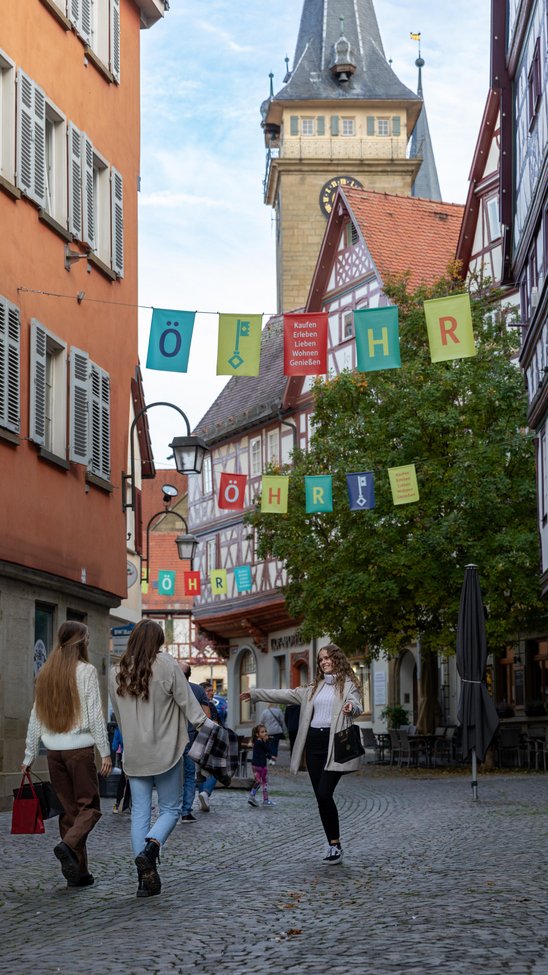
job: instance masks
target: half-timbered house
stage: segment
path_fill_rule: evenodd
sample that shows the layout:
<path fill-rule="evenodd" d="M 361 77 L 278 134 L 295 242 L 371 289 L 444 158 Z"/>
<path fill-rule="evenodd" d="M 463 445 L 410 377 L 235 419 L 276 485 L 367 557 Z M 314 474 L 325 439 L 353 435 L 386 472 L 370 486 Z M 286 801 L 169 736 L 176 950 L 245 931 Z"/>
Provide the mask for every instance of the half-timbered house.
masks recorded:
<path fill-rule="evenodd" d="M 213 646 L 220 642 L 227 653 L 230 721 L 243 730 L 252 717 L 247 704 L 240 705 L 239 693 L 256 682 L 263 686 L 294 686 L 312 676 L 317 643 L 300 643 L 297 620 L 289 618 L 281 590 L 284 580 L 283 568 L 276 560 L 257 560 L 254 538 L 240 511 L 218 509 L 218 491 L 221 472 L 248 474 L 247 507 L 260 489 L 262 473 L 268 463 L 288 464 L 294 444 L 306 450 L 313 427 L 311 380 L 284 376 L 282 319 L 272 318 L 263 331 L 260 376 L 232 378 L 195 430 L 207 441 L 212 452 L 200 478 L 192 479 L 189 486 L 189 523 L 201 541 L 198 560 L 202 581 L 202 595 L 195 601 L 194 614 L 200 639 Z M 432 281 L 442 274 L 455 254 L 463 208 L 457 205 L 359 190 L 337 190 L 305 310 L 329 312 L 329 373 L 355 368 L 353 309 L 378 307 L 387 303 L 382 284 L 389 274 L 408 273 L 411 287 Z M 378 715 L 388 700 L 388 665 L 384 662 L 376 663 L 374 676 L 364 658 L 354 661 L 362 680 L 366 713 L 378 727 Z M 418 711 L 417 660 L 413 652 L 397 663 L 398 697 L 408 709 L 411 724 Z M 234 571 L 240 564 L 252 566 L 252 590 L 238 594 Z M 227 568 L 228 594 L 213 595 L 209 580 L 211 570 Z"/>
<path fill-rule="evenodd" d="M 492 0 L 491 84 L 500 102 L 500 189 L 499 196 L 502 242 L 502 285 L 518 291 L 522 340 L 520 364 L 525 376 L 528 398 L 528 424 L 536 434 L 538 519 L 540 539 L 540 582 L 542 594 L 548 596 L 548 200 L 548 5 L 546 0 L 509 0 L 504 3 Z M 517 643 L 498 664 L 500 686 L 505 688 L 505 698 L 519 716 L 545 714 L 548 709 L 548 639 L 546 634 L 517 637 Z"/>

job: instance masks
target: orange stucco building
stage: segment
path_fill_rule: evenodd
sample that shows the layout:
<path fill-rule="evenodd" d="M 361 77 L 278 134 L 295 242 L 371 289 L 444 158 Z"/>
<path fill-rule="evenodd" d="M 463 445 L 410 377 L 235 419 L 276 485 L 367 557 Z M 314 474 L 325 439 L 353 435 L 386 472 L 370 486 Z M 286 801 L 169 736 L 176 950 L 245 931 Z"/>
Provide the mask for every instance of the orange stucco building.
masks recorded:
<path fill-rule="evenodd" d="M 91 659 L 105 675 L 108 663 L 109 612 L 127 597 L 127 526 L 121 498 L 121 473 L 127 469 L 129 423 L 133 412 L 132 384 L 137 378 L 137 195 L 140 148 L 139 89 L 140 30 L 155 23 L 164 13 L 165 0 L 32 0 L 2 0 L 0 15 L 0 738 L 3 742 L 0 772 L 0 798 L 10 795 L 23 750 L 23 741 L 33 694 L 33 679 L 52 645 L 58 627 L 67 617 L 85 620 L 91 628 Z"/>

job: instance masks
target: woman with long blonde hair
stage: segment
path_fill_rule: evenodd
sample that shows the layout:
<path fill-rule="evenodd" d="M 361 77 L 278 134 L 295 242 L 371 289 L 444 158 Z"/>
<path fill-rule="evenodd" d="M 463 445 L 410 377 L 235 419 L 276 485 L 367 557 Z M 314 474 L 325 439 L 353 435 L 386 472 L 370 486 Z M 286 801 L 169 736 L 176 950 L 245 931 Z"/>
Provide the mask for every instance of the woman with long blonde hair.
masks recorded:
<path fill-rule="evenodd" d="M 102 709 L 97 672 L 88 657 L 89 630 L 83 623 L 68 620 L 59 627 L 57 645 L 41 669 L 36 682 L 35 699 L 29 722 L 22 771 L 29 770 L 38 755 L 41 740 L 45 746 L 51 782 L 64 810 L 59 819 L 61 842 L 55 846 L 54 853 L 61 864 L 61 869 L 69 887 L 77 888 L 89 886 L 95 881 L 88 868 L 86 842 L 88 835 L 101 817 L 98 779 L 95 758 L 95 745 L 102 759 L 100 774 L 106 776 L 112 769 L 107 731 Z"/>
<path fill-rule="evenodd" d="M 182 800 L 183 754 L 189 739 L 187 727 L 188 721 L 198 729 L 208 719 L 196 699 L 180 667 L 171 655 L 162 651 L 164 632 L 158 623 L 150 619 L 142 619 L 134 628 L 129 638 L 127 648 L 118 666 L 111 669 L 109 684 L 110 696 L 124 741 L 123 766 L 130 783 L 132 800 L 131 821 L 131 840 L 138 878 L 137 897 L 149 897 L 160 893 L 161 883 L 157 867 L 160 851 L 178 821 Z M 152 826 L 152 793 L 155 786 L 158 795 L 159 815 Z"/>
<path fill-rule="evenodd" d="M 343 650 L 331 643 L 318 651 L 316 674 L 311 684 L 291 689 L 264 689 L 256 688 L 240 695 L 240 699 L 270 703 L 296 704 L 300 706 L 299 727 L 291 755 L 291 771 L 297 774 L 304 752 L 307 768 L 315 795 L 322 824 L 328 842 L 323 861 L 330 865 L 340 863 L 342 859 L 342 850 L 338 811 L 333 797 L 335 789 L 342 775 L 355 770 L 359 767 L 359 758 L 343 763 L 336 763 L 334 756 L 334 734 L 344 728 L 347 721 L 361 713 L 362 706 L 357 679 Z"/>

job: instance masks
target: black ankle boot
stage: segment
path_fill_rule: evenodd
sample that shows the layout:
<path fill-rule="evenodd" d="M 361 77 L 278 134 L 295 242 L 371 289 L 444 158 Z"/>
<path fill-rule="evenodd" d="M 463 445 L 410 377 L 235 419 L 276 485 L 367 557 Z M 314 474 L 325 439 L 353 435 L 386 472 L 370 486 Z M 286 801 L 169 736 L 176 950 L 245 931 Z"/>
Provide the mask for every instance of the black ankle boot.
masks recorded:
<path fill-rule="evenodd" d="M 137 897 L 146 897 L 155 895 L 160 893 L 161 887 L 161 881 L 157 869 L 157 864 L 160 859 L 160 847 L 156 842 L 147 839 L 144 848 L 136 858 L 135 863 L 137 867 L 139 884 L 137 893 Z"/>

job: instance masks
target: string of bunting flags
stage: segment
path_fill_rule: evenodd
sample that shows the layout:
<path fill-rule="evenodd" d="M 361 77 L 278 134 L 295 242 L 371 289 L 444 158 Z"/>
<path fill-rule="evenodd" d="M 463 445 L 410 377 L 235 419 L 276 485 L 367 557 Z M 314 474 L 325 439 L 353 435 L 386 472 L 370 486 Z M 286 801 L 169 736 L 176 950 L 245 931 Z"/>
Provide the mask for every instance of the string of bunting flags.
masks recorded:
<path fill-rule="evenodd" d="M 346 473 L 346 483 L 350 510 L 357 511 L 372 510 L 375 506 L 375 472 Z M 333 512 L 332 475 L 304 475 L 306 513 Z M 289 475 L 262 475 L 261 508 L 262 513 L 285 514 L 288 509 Z M 411 503 L 419 500 L 419 494 L 415 464 L 388 469 L 392 498 L 395 505 Z M 222 510 L 243 510 L 245 506 L 245 495 L 248 475 L 222 472 L 220 478 L 217 505 Z M 199 571 L 183 571 L 183 594 L 189 597 L 201 595 L 201 579 Z M 252 586 L 251 565 L 241 565 L 233 569 L 237 594 L 250 590 Z M 228 595 L 227 569 L 216 569 L 209 572 L 212 595 Z M 176 573 L 172 571 L 159 571 L 157 586 L 159 595 L 174 595 Z M 148 593 L 148 582 L 142 584 L 142 593 Z"/>
<path fill-rule="evenodd" d="M 476 356 L 470 299 L 468 293 L 424 301 L 424 308 L 431 359 L 433 363 Z M 326 375 L 328 370 L 328 312 L 283 314 L 284 352 L 284 374 L 288 376 Z M 398 307 L 388 307 L 353 311 L 357 371 L 367 372 L 401 367 Z M 217 375 L 258 376 L 260 368 L 262 315 L 218 314 Z M 196 312 L 153 308 L 146 367 L 150 369 L 177 372 L 187 372 Z M 375 471 L 346 473 L 346 484 L 350 511 L 365 511 L 375 508 Z M 387 469 L 394 506 L 408 504 L 420 500 L 415 463 Z M 333 475 L 304 475 L 306 513 L 333 512 Z M 288 510 L 289 475 L 262 475 L 261 508 L 262 513 L 283 514 Z M 223 472 L 219 477 L 218 509 L 244 510 L 247 475 Z M 251 565 L 241 565 L 233 569 L 235 587 L 238 594 L 252 589 Z M 214 569 L 209 574 L 212 595 L 228 595 L 227 569 Z M 200 571 L 184 571 L 183 575 L 184 595 L 189 597 L 201 595 Z M 174 595 L 176 572 L 161 571 L 157 583 L 159 595 Z M 142 583 L 143 591 L 148 591 L 148 583 Z"/>
<path fill-rule="evenodd" d="M 432 363 L 476 355 L 469 293 L 424 301 L 424 309 Z M 283 315 L 284 344 L 284 374 L 288 376 L 326 375 L 328 370 L 328 312 L 315 313 L 292 313 Z M 364 372 L 401 367 L 398 310 L 397 305 L 379 308 L 355 310 L 353 314 L 358 371 Z M 262 315 L 218 314 L 217 375 L 240 376 L 257 376 L 260 370 Z M 187 373 L 196 312 L 153 308 L 146 365 L 148 369 Z"/>

